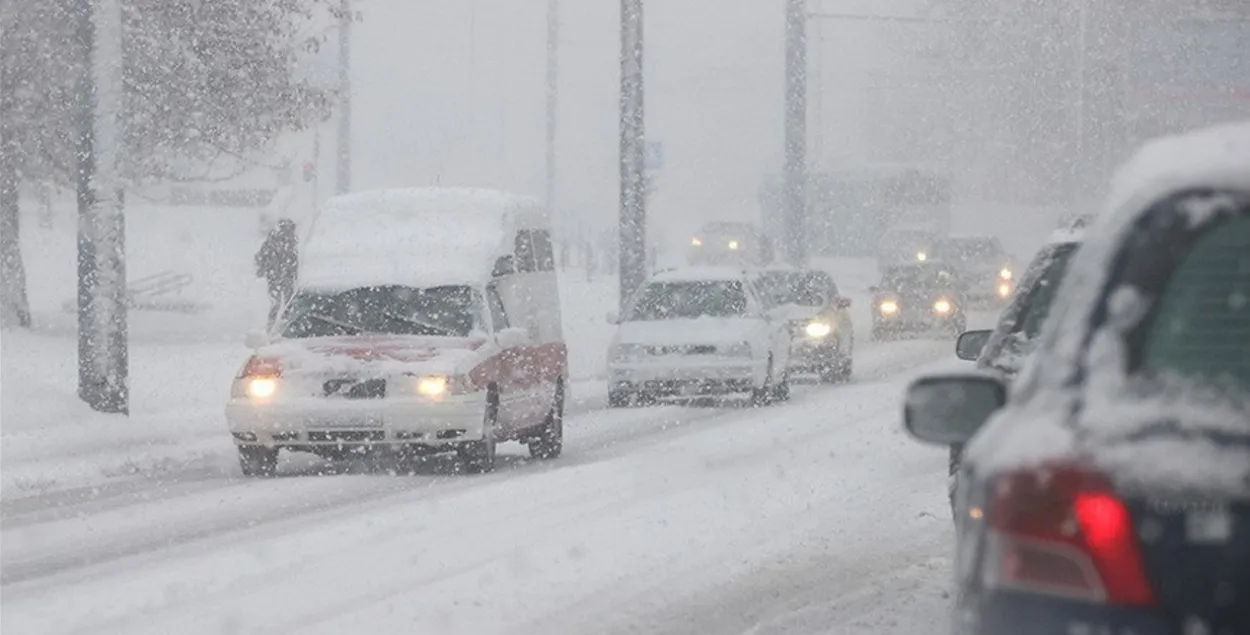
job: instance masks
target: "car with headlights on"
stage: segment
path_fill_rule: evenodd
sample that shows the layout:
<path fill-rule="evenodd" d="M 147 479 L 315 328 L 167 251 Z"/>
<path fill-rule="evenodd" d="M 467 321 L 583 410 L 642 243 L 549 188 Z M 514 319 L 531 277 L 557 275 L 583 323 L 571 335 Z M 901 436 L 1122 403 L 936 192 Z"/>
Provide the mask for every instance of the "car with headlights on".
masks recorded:
<path fill-rule="evenodd" d="M 718 395 L 749 395 L 756 406 L 789 398 L 788 366 L 790 349 L 788 323 L 778 310 L 763 299 L 757 274 L 739 269 L 694 267 L 657 273 L 635 293 L 622 316 L 610 315 L 608 320 L 619 325 L 610 346 L 608 366 L 609 406 L 618 407 L 651 403 L 660 398 L 684 398 Z"/>
<path fill-rule="evenodd" d="M 927 261 L 887 266 L 883 269 L 880 282 L 869 289 L 873 294 L 872 319 L 872 339 L 877 341 L 895 338 L 903 335 L 940 333 L 954 336 L 962 332 L 966 327 L 965 303 L 960 280 L 951 268 L 940 262 Z"/>
<path fill-rule="evenodd" d="M 457 452 L 469 471 L 484 472 L 495 468 L 497 444 L 512 439 L 526 444 L 534 458 L 551 459 L 561 454 L 567 365 L 547 210 L 534 200 L 501 192 L 456 188 L 416 188 L 359 192 L 332 198 L 319 210 L 303 248 L 298 285 L 271 332 L 250 332 L 247 345 L 254 350 L 233 381 L 225 414 L 245 476 L 265 476 L 275 472 L 280 451 L 308 452 L 333 460 L 361 454 Z"/>
<path fill-rule="evenodd" d="M 773 258 L 771 241 L 755 224 L 748 222 L 715 221 L 704 224 L 691 239 L 687 254 L 688 265 L 695 266 L 760 267 L 770 264 Z"/>
<path fill-rule="evenodd" d="M 1250 633 L 1250 353 L 1250 122 L 1226 125 L 1149 142 L 1117 174 L 1100 217 L 1070 263 L 1036 347 L 1010 388 L 995 374 L 982 371 L 925 376 L 912 383 L 905 396 L 904 421 L 912 436 L 942 445 L 967 442 L 956 499 L 956 531 L 954 631 L 963 634 L 1134 633 L 1140 635 Z"/>
<path fill-rule="evenodd" d="M 964 294 L 968 302 L 981 306 L 1005 306 L 1015 288 L 1015 277 L 1018 272 L 1014 259 L 1006 252 L 998 238 L 991 236 L 950 236 L 936 241 L 928 259 L 942 262 L 955 271 L 965 286 Z"/>
<path fill-rule="evenodd" d="M 768 268 L 761 273 L 761 281 L 767 298 L 789 324 L 791 339 L 789 370 L 793 374 L 803 373 L 817 375 L 823 383 L 832 383 L 849 380 L 853 372 L 854 332 L 850 311 L 851 299 L 841 294 L 832 277 L 826 272 L 812 269 L 790 268 Z"/>

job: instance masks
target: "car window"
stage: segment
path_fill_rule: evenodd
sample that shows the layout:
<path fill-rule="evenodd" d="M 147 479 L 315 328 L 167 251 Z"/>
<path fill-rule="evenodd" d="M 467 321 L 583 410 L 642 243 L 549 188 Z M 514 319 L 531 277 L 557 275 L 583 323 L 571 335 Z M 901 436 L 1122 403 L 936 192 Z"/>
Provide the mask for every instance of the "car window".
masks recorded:
<path fill-rule="evenodd" d="M 532 245 L 534 253 L 535 263 L 537 271 L 554 271 L 554 252 L 549 232 L 545 230 L 532 230 L 530 233 Z"/>
<path fill-rule="evenodd" d="M 744 315 L 749 307 L 746 289 L 739 280 L 712 280 L 707 281 L 654 282 L 647 285 L 639 296 L 627 317 L 628 321 L 645 321 L 707 317 L 736 317 Z"/>
<path fill-rule="evenodd" d="M 1039 335 L 1043 324 L 1048 316 L 1055 297 L 1072 256 L 1076 251 L 1076 245 L 1065 245 L 1052 253 L 1041 276 L 1030 287 L 1022 304 L 1023 308 L 1015 323 L 1012 333 L 1017 333 L 1027 340 L 1032 340 Z"/>
<path fill-rule="evenodd" d="M 480 297 L 469 287 L 456 285 L 426 288 L 414 288 L 402 286 L 380 286 L 362 287 L 341 291 L 304 290 L 295 296 L 288 307 L 281 330 L 282 336 L 295 339 L 375 333 L 402 335 L 466 336 L 482 328 Z"/>
<path fill-rule="evenodd" d="M 509 322 L 505 308 L 495 285 L 489 285 L 487 289 L 486 295 L 494 329 L 497 332 L 509 327 Z"/>
<path fill-rule="evenodd" d="M 1184 376 L 1223 383 L 1230 381 L 1241 389 L 1250 389 L 1250 218 L 1243 217 L 1218 224 L 1205 232 L 1196 242 L 1172 275 L 1161 296 L 1145 339 L 1141 359 L 1141 368 L 1149 372 L 1172 372 Z"/>
<path fill-rule="evenodd" d="M 532 239 L 531 233 L 528 229 L 517 232 L 515 240 L 515 270 L 519 273 L 531 273 L 538 270 L 534 245 Z"/>

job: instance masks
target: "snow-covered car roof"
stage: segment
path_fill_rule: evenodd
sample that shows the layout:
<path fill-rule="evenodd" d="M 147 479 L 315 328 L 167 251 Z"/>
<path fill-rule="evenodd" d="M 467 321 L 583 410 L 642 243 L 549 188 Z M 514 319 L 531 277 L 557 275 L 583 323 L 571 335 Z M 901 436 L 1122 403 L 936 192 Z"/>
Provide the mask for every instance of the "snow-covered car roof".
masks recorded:
<path fill-rule="evenodd" d="M 396 284 L 419 287 L 469 283 L 487 280 L 498 255 L 511 252 L 511 230 L 528 228 L 545 229 L 549 226 L 546 208 L 534 199 L 486 189 L 452 188 L 413 188 L 367 191 L 335 197 L 326 202 L 312 222 L 311 234 L 301 249 L 300 286 L 307 288 L 348 288 L 367 285 Z"/>
<path fill-rule="evenodd" d="M 1038 351 L 1025 366 L 1015 385 L 1028 395 L 1014 409 L 1013 419 L 1028 418 L 1031 425 L 999 425 L 996 416 L 968 448 L 987 469 L 1045 460 L 1074 446 L 1077 436 L 1065 421 L 1078 395 L 1072 384 L 1073 373 L 1085 368 L 1087 392 L 1102 401 L 1125 390 L 1125 351 L 1114 331 L 1129 328 L 1143 309 L 1130 287 L 1117 290 L 1108 302 L 1105 332 L 1090 333 L 1089 327 L 1111 275 L 1114 262 L 1133 228 L 1162 199 L 1187 189 L 1250 190 L 1250 122 L 1214 126 L 1184 135 L 1160 138 L 1145 145 L 1117 171 L 1102 213 L 1091 226 L 1062 281 Z M 1101 421 L 1113 426 L 1123 439 L 1129 437 L 1128 427 L 1159 417 L 1163 403 L 1153 402 L 1131 412 L 1100 413 Z M 1193 227 L 1209 222 L 1211 210 L 1201 205 L 1189 210 Z M 1185 457 L 1185 469 L 1194 475 L 1211 457 Z M 1158 469 L 1160 456 L 1147 460 L 1135 455 L 1133 460 L 1146 469 Z M 1210 419 L 1212 414 L 1193 410 L 1189 416 L 1196 420 Z M 1126 443 L 1123 447 L 1141 453 L 1144 446 Z"/>
<path fill-rule="evenodd" d="M 652 276 L 651 280 L 657 282 L 719 281 L 734 280 L 743 280 L 751 277 L 750 272 L 742 268 L 709 266 L 693 266 L 691 267 L 684 267 L 658 272 Z"/>

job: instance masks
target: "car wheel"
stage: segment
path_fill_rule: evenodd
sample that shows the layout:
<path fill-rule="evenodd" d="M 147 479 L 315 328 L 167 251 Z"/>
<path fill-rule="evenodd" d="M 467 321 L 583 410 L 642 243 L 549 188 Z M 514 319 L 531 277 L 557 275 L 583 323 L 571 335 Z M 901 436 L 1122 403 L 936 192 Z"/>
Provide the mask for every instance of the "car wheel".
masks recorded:
<path fill-rule="evenodd" d="M 775 385 L 771 397 L 774 402 L 784 402 L 789 400 L 791 395 L 788 373 L 782 376 L 782 378 L 780 382 Z"/>
<path fill-rule="evenodd" d="M 527 443 L 531 456 L 536 459 L 543 460 L 556 459 L 562 452 L 563 441 L 564 397 L 563 381 L 559 381 L 556 386 L 553 403 L 546 418 L 537 435 Z"/>
<path fill-rule="evenodd" d="M 240 464 L 242 472 L 245 477 L 270 477 L 276 475 L 276 469 L 279 452 L 278 448 L 271 448 L 263 446 L 253 445 L 249 446 L 237 446 Z"/>
<path fill-rule="evenodd" d="M 608 396 L 608 404 L 609 408 L 626 408 L 630 406 L 632 401 L 632 396 L 629 392 L 621 390 L 610 390 Z"/>
<path fill-rule="evenodd" d="M 752 392 L 752 406 L 757 407 L 762 407 L 770 404 L 774 395 L 774 389 L 772 385 L 773 365 L 773 359 L 770 353 L 768 360 L 764 382 L 762 386 L 754 389 Z"/>
<path fill-rule="evenodd" d="M 496 437 L 496 426 L 498 410 L 498 398 L 493 389 L 488 396 L 484 417 L 482 439 L 470 442 L 461 447 L 459 451 L 461 459 L 467 471 L 471 473 L 487 473 L 493 471 L 496 465 L 497 442 Z"/>

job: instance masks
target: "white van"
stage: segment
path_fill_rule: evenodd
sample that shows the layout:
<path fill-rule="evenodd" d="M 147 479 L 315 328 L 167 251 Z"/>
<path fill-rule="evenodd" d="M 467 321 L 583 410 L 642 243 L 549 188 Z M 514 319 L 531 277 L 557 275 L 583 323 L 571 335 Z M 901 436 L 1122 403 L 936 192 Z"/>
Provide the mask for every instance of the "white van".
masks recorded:
<path fill-rule="evenodd" d="M 525 443 L 535 458 L 552 459 L 562 451 L 562 418 L 567 386 L 567 351 L 563 338 L 549 216 L 536 200 L 493 191 L 447 188 L 362 191 L 329 200 L 315 218 L 302 251 L 298 288 L 270 333 L 249 333 L 248 344 L 254 351 L 233 382 L 226 415 L 245 476 L 274 474 L 279 450 L 311 452 L 332 459 L 373 449 L 387 448 L 419 453 L 457 450 L 471 472 L 494 469 L 497 443 L 513 439 Z"/>

